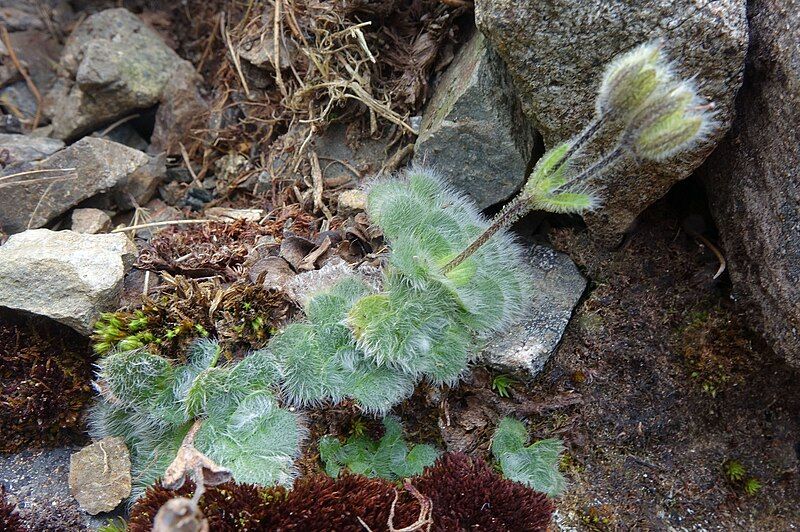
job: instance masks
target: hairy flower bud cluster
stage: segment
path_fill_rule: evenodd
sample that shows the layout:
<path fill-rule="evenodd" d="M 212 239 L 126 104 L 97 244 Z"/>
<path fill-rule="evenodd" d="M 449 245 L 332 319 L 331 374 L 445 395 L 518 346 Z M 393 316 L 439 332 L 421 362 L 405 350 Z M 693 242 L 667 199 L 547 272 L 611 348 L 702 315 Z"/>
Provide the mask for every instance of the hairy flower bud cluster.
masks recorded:
<path fill-rule="evenodd" d="M 614 60 L 607 68 L 597 98 L 597 112 L 599 116 L 621 121 L 624 127 L 623 142 L 638 158 L 649 160 L 663 160 L 697 145 L 714 127 L 713 114 L 708 111 L 709 107 L 699 96 L 693 83 L 680 79 L 667 61 L 659 44 L 650 43 L 640 46 Z"/>

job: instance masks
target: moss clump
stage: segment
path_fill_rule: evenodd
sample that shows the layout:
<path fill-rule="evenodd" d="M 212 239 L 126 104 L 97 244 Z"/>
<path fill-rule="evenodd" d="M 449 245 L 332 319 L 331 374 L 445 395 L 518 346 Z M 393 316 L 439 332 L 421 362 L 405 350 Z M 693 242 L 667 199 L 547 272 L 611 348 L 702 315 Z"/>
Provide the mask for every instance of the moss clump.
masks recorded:
<path fill-rule="evenodd" d="M 745 327 L 740 317 L 721 307 L 715 307 L 709 311 L 693 312 L 689 318 L 689 322 L 680 333 L 680 349 L 693 379 L 699 383 L 702 391 L 713 398 L 733 386 L 744 384 L 747 375 L 753 368 L 753 362 L 757 357 L 759 339 Z"/>
<path fill-rule="evenodd" d="M 88 342 L 69 328 L 42 318 L 18 318 L 7 312 L 0 312 L 0 433 L 2 437 L 0 452 L 14 452 L 23 447 L 79 440 L 83 431 L 81 414 L 91 398 L 92 358 Z"/>
<path fill-rule="evenodd" d="M 153 352 L 180 361 L 188 344 L 197 338 L 216 337 L 232 347 L 255 348 L 263 346 L 280 325 L 294 313 L 295 308 L 283 291 L 276 289 L 267 289 L 245 282 L 237 282 L 225 287 L 215 280 L 197 281 L 187 278 L 164 275 L 166 286 L 156 298 L 145 297 L 139 309 L 104 314 L 95 326 L 94 351 L 102 356 L 115 349 L 125 351 L 146 347 Z"/>
<path fill-rule="evenodd" d="M 407 491 L 384 479 L 372 479 L 359 475 L 344 474 L 336 480 L 324 475 L 313 475 L 298 479 L 290 492 L 282 487 L 267 488 L 231 483 L 208 488 L 199 501 L 200 510 L 208 521 L 210 530 L 218 531 L 263 530 L 335 530 L 339 532 L 363 532 L 366 524 L 371 530 L 388 530 L 390 521 L 397 530 L 409 526 L 420 518 L 421 502 Z M 410 482 L 424 500 L 432 503 L 432 531 L 453 532 L 480 530 L 526 532 L 546 530 L 554 510 L 552 502 L 543 494 L 501 477 L 480 459 L 473 459 L 461 453 L 451 453 L 443 456 L 421 476 L 413 478 Z M 180 490 L 170 491 L 156 483 L 131 509 L 129 532 L 145 532 L 152 529 L 153 520 L 160 507 L 173 496 L 192 496 L 194 486 L 188 481 Z"/>

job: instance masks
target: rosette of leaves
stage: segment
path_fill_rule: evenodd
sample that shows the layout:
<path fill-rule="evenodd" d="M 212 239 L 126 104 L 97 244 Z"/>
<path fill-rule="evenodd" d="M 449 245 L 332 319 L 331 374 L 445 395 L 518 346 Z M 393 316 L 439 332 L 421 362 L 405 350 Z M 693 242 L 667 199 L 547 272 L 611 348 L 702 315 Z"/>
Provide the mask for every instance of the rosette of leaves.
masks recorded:
<path fill-rule="evenodd" d="M 352 398 L 366 412 L 384 414 L 412 393 L 415 385 L 422 377 L 437 385 L 455 383 L 466 369 L 479 338 L 502 330 L 521 317 L 531 294 L 530 272 L 520 247 L 503 231 L 460 266 L 445 274 L 441 268 L 489 224 L 467 199 L 445 186 L 432 172 L 418 168 L 402 177 L 375 183 L 369 194 L 369 213 L 384 232 L 391 247 L 380 291 L 376 291 L 354 275 L 310 299 L 305 309 L 306 319 L 292 324 L 272 339 L 266 349 L 279 367 L 284 395 L 292 404 L 305 407 Z"/>
<path fill-rule="evenodd" d="M 369 193 L 367 211 L 371 218 L 383 231 L 391 249 L 385 273 L 383 291 L 360 299 L 348 313 L 348 323 L 365 355 L 378 364 L 393 367 L 417 378 L 424 377 L 436 384 L 454 384 L 466 368 L 476 338 L 501 331 L 523 315 L 531 295 L 530 271 L 523 257 L 523 251 L 506 232 L 501 232 L 455 269 L 445 273 L 443 267 L 488 227 L 489 223 L 465 197 L 446 186 L 431 171 L 417 168 L 408 172 L 404 177 L 381 181 L 372 186 Z"/>
<path fill-rule="evenodd" d="M 320 439 L 319 446 L 320 457 L 324 464 L 326 473 L 335 479 L 343 469 L 372 478 L 377 477 L 392 480 L 420 475 L 426 467 L 432 466 L 439 454 L 434 447 L 424 444 L 418 444 L 411 447 L 403 440 L 403 429 L 398 420 L 390 416 L 383 419 L 384 434 L 377 442 L 365 435 L 355 435 L 350 437 L 343 443 L 336 437 L 328 435 Z"/>
<path fill-rule="evenodd" d="M 209 340 L 199 340 L 188 348 L 185 364 L 179 364 L 143 349 L 113 352 L 99 361 L 97 386 L 101 395 L 90 412 L 90 434 L 97 439 L 109 436 L 123 436 L 131 453 L 132 474 L 135 481 L 134 496 L 163 475 L 195 421 L 203 420 L 194 440 L 196 449 L 231 471 L 237 480 L 268 485 L 290 484 L 296 473 L 293 463 L 299 453 L 299 445 L 306 431 L 296 415 L 280 407 L 273 391 L 279 377 L 274 364 L 264 352 L 252 354 L 236 364 L 220 365 L 220 344 Z"/>
<path fill-rule="evenodd" d="M 546 439 L 540 440 L 531 445 L 527 445 L 528 437 L 527 430 L 521 422 L 511 418 L 503 418 L 499 424 L 493 437 L 492 446 L 492 453 L 497 460 L 505 477 L 551 496 L 559 495 L 565 488 L 565 480 L 558 467 L 560 459 L 560 455 L 564 449 L 563 443 L 557 439 Z"/>
<path fill-rule="evenodd" d="M 352 277 L 339 282 L 328 291 L 314 296 L 305 307 L 306 320 L 292 323 L 281 333 L 273 338 L 265 350 L 257 354 L 270 357 L 278 365 L 281 378 L 283 395 L 290 403 L 300 406 L 315 406 L 327 401 L 338 402 L 346 398 L 355 400 L 364 411 L 382 415 L 413 392 L 415 380 L 410 376 L 387 367 L 381 367 L 364 355 L 345 323 L 347 312 L 354 302 L 370 293 L 370 288 L 358 278 Z"/>

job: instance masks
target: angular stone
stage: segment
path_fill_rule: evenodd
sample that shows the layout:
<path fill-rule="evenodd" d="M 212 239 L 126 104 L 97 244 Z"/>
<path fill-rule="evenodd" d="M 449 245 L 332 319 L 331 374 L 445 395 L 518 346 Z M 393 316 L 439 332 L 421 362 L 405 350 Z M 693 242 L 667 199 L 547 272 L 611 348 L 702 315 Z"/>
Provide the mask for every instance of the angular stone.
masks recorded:
<path fill-rule="evenodd" d="M 509 75 L 502 61 L 480 32 L 476 32 L 469 42 L 460 50 L 440 81 L 432 98 L 426 107 L 415 149 L 414 162 L 435 168 L 452 184 L 469 195 L 481 209 L 509 198 L 521 187 L 527 176 L 527 166 L 532 156 L 537 135 L 526 120 Z"/>
<path fill-rule="evenodd" d="M 152 199 L 166 174 L 166 155 L 163 153 L 149 158 L 148 162 L 140 166 L 117 184 L 113 190 L 113 199 L 117 206 L 123 210 L 131 209 L 145 204 Z"/>
<path fill-rule="evenodd" d="M 363 211 L 366 209 L 367 201 L 367 194 L 363 190 L 355 189 L 345 190 L 339 194 L 337 204 L 337 210 L 339 214 L 346 215 L 356 211 Z"/>
<path fill-rule="evenodd" d="M 52 231 L 45 229 L 36 229 L 13 235 L 0 248 L 0 306 L 46 316 L 71 327 L 82 334 L 89 335 L 93 325 L 102 312 L 116 309 L 121 296 L 124 276 L 136 258 L 136 246 L 122 233 L 89 235 L 68 231 Z"/>
<path fill-rule="evenodd" d="M 207 117 L 209 109 L 208 103 L 202 98 L 198 90 L 202 80 L 190 63 L 184 61 L 177 64 L 162 92 L 158 109 L 156 115 L 154 128 L 148 152 L 152 154 L 161 153 L 171 155 L 180 154 L 180 143 L 191 129 L 203 126 Z"/>
<path fill-rule="evenodd" d="M 5 174 L 34 170 L 35 174 L 22 175 L 2 183 L 5 190 L 0 196 L 0 224 L 6 232 L 13 233 L 29 228 L 39 228 L 82 201 L 100 193 L 108 191 L 126 180 L 140 168 L 150 163 L 150 158 L 144 153 L 110 141 L 91 137 L 86 137 L 32 166 L 7 168 Z M 44 172 L 40 170 L 58 170 Z"/>
<path fill-rule="evenodd" d="M 796 367 L 800 368 L 800 151 L 800 55 L 797 50 L 800 39 L 800 11 L 796 2 L 776 0 L 753 2 L 749 15 L 752 43 L 745 73 L 745 81 L 737 101 L 738 114 L 731 131 L 699 172 L 706 185 L 712 213 L 720 232 L 736 300 L 749 310 L 753 325 L 762 332 L 775 351 Z"/>
<path fill-rule="evenodd" d="M 69 485 L 71 493 L 84 511 L 92 515 L 113 510 L 122 500 L 131 494 L 131 465 L 129 452 L 122 437 L 107 437 L 84 448 L 70 456 Z"/>
<path fill-rule="evenodd" d="M 90 16 L 75 29 L 65 45 L 60 62 L 68 76 L 59 80 L 46 99 L 46 114 L 51 117 L 55 138 L 72 139 L 104 124 L 127 115 L 134 111 L 151 107 L 159 103 L 167 85 L 176 72 L 186 68 L 187 63 L 165 44 L 158 34 L 132 13 L 122 8 L 105 10 Z"/>
<path fill-rule="evenodd" d="M 103 210 L 92 208 L 83 208 L 73 210 L 71 218 L 71 230 L 78 233 L 89 234 L 107 233 L 111 226 L 112 222 L 111 218 Z"/>
<path fill-rule="evenodd" d="M 534 274 L 534 297 L 529 311 L 530 316 L 503 334 L 491 340 L 483 350 L 481 358 L 484 362 L 502 372 L 517 375 L 526 379 L 531 379 L 539 373 L 556 349 L 575 308 L 588 283 L 568 256 L 543 246 L 536 245 L 531 250 L 529 255 Z"/>
<path fill-rule="evenodd" d="M 317 270 L 307 271 L 290 278 L 283 288 L 289 296 L 303 308 L 316 293 L 327 290 L 332 287 L 335 283 L 348 277 L 354 275 L 354 270 L 350 265 L 340 258 L 334 257 L 323 265 L 323 267 Z"/>
<path fill-rule="evenodd" d="M 34 137 L 29 135 L 7 134 L 0 133 L 0 152 L 7 152 L 3 159 L 5 165 L 19 165 L 24 163 L 37 161 L 46 158 L 64 147 L 64 142 L 56 139 Z"/>
<path fill-rule="evenodd" d="M 644 42 L 661 37 L 666 51 L 681 76 L 695 78 L 701 95 L 713 103 L 721 127 L 696 149 L 664 161 L 637 166 L 630 158 L 619 162 L 600 179 L 604 204 L 599 210 L 584 217 L 594 236 L 613 244 L 644 209 L 658 199 L 676 182 L 686 177 L 699 166 L 725 133 L 731 122 L 735 95 L 741 84 L 748 39 L 745 0 L 722 0 L 715 2 L 697 2 L 693 0 L 593 0 L 582 2 L 570 0 L 475 0 L 476 23 L 505 60 L 521 99 L 525 113 L 542 135 L 548 148 L 580 131 L 592 117 L 596 92 L 606 64 L 618 54 Z M 612 138 L 600 138 L 587 153 L 587 160 L 609 148 Z"/>

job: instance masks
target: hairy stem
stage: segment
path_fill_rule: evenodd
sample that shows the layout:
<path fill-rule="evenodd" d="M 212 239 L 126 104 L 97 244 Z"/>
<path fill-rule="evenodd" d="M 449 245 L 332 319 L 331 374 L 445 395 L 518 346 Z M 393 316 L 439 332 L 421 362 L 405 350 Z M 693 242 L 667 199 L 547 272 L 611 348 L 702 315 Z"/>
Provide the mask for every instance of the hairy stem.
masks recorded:
<path fill-rule="evenodd" d="M 558 172 L 580 149 L 592 139 L 606 121 L 608 116 L 603 115 L 592 120 L 592 122 L 582 131 L 580 135 L 572 144 L 569 149 L 565 154 L 559 165 L 555 168 L 554 172 Z"/>
<path fill-rule="evenodd" d="M 463 251 L 446 265 L 442 270 L 445 275 L 453 270 L 474 253 L 496 233 L 500 230 L 509 226 L 530 210 L 530 206 L 527 197 L 520 193 L 496 216 L 489 227 L 479 236 Z"/>
<path fill-rule="evenodd" d="M 570 186 L 587 180 L 600 172 L 619 158 L 623 154 L 624 150 L 623 144 L 621 143 L 611 151 L 592 164 L 577 175 L 563 184 L 553 191 L 554 194 L 563 192 Z"/>

